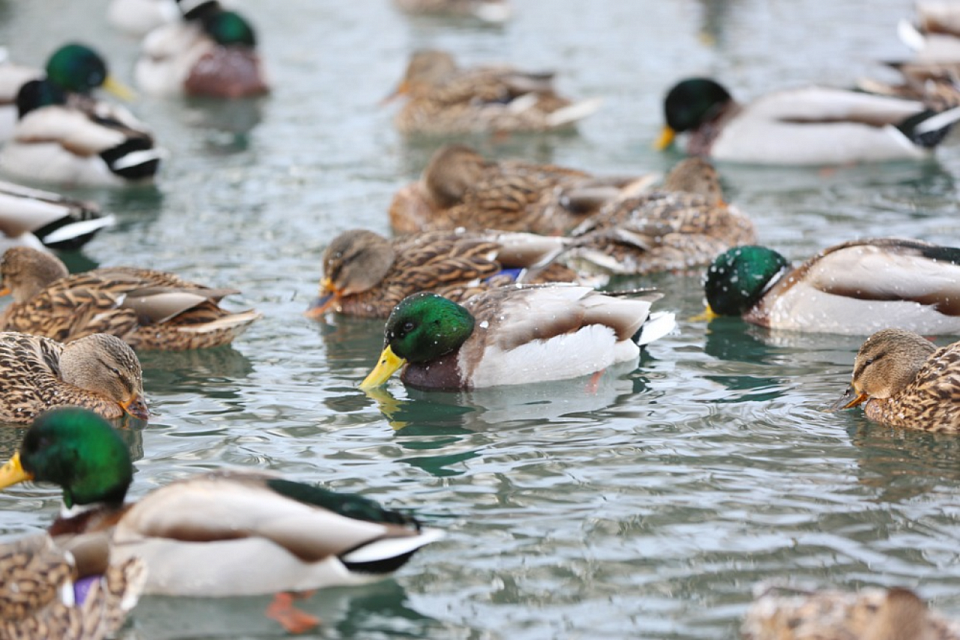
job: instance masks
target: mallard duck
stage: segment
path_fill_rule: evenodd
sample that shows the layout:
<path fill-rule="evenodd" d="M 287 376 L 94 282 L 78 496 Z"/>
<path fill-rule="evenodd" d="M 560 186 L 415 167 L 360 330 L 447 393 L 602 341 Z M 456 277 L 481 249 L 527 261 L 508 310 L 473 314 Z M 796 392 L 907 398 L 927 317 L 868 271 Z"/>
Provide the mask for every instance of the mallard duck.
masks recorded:
<path fill-rule="evenodd" d="M 947 619 L 937 612 L 930 610 L 914 592 L 904 588 L 880 589 L 865 589 L 857 593 L 828 590 L 794 593 L 787 595 L 778 593 L 781 589 L 765 588 L 748 610 L 741 628 L 745 640 L 960 640 L 960 623 Z"/>
<path fill-rule="evenodd" d="M 598 372 L 613 364 L 634 360 L 640 355 L 640 346 L 664 335 L 675 326 L 673 314 L 661 314 L 642 330 L 649 317 L 650 305 L 663 295 L 652 291 L 601 293 L 589 287 L 560 284 L 533 286 L 508 285 L 476 294 L 461 305 L 433 293 L 418 293 L 407 297 L 393 309 L 385 325 L 384 347 L 376 366 L 360 385 L 363 390 L 380 386 L 397 370 L 404 367 L 400 380 L 411 386 L 428 389 L 470 389 L 568 379 Z"/>
<path fill-rule="evenodd" d="M 480 291 L 517 281 L 528 282 L 575 282 L 579 277 L 572 270 L 551 262 L 564 247 L 562 239 L 519 233 L 448 231 L 431 232 L 390 240 L 368 230 L 349 230 L 334 239 L 324 253 L 320 296 L 307 311 L 308 317 L 319 318 L 329 310 L 360 317 L 386 317 L 403 298 L 418 291 L 433 291 L 457 301 L 463 300 Z"/>
<path fill-rule="evenodd" d="M 0 332 L 0 378 L 2 385 L 0 396 L 0 422 L 15 423 L 28 423 L 38 414 L 52 407 L 66 405 L 76 405 L 86 407 L 109 419 L 119 419 L 126 413 L 143 420 L 149 418 L 143 397 L 141 365 L 132 349 L 120 339 L 106 334 L 93 334 L 64 345 L 44 337 L 11 332 Z"/>
<path fill-rule="evenodd" d="M 604 202 L 642 191 L 654 182 L 656 175 L 598 177 L 579 170 L 553 165 L 535 164 L 517 160 L 489 161 L 467 145 L 454 144 L 441 147 L 432 156 L 419 181 L 402 188 L 393 198 L 389 211 L 391 226 L 395 233 L 415 233 L 428 230 L 464 228 L 483 231 L 493 229 L 555 235 L 566 233 L 597 211 Z"/>
<path fill-rule="evenodd" d="M 21 179 L 70 184 L 117 186 L 151 181 L 157 171 L 162 154 L 149 133 L 111 116 L 118 114 L 117 110 L 111 110 L 109 114 L 100 113 L 98 101 L 73 99 L 54 83 L 47 79 L 29 81 L 21 87 L 17 100 L 19 119 L 12 138 L 0 151 L 0 168 Z"/>
<path fill-rule="evenodd" d="M 17 96 L 22 86 L 32 80 L 39 80 L 45 77 L 65 92 L 73 101 L 81 104 L 89 110 L 95 110 L 101 117 L 114 119 L 125 123 L 129 127 L 146 131 L 146 127 L 141 124 L 125 109 L 91 97 L 92 91 L 101 88 L 124 100 L 128 100 L 133 96 L 132 91 L 108 73 L 107 63 L 97 51 L 83 44 L 69 43 L 60 47 L 51 54 L 44 70 L 37 69 L 12 63 L 6 60 L 6 50 L 0 51 L 0 142 L 5 142 L 13 137 L 19 115 L 17 109 Z"/>
<path fill-rule="evenodd" d="M 583 270 L 598 270 L 604 273 L 632 275 L 669 271 L 683 271 L 709 263 L 718 253 L 731 247 L 756 241 L 755 229 L 750 219 L 733 206 L 724 201 L 719 179 L 713 166 L 701 158 L 689 158 L 677 164 L 668 176 L 663 187 L 641 195 L 613 200 L 602 207 L 596 215 L 590 217 L 572 232 L 572 246 L 561 259 Z"/>
<path fill-rule="evenodd" d="M 115 562 L 136 556 L 144 559 L 148 572 L 144 593 L 196 597 L 225 597 L 363 584 L 382 579 L 397 570 L 421 547 L 442 537 L 442 531 L 422 527 L 415 518 L 383 507 L 359 495 L 339 493 L 258 471 L 220 470 L 194 475 L 156 489 L 134 503 L 123 503 L 134 472 L 127 446 L 112 427 L 93 413 L 79 408 L 63 408 L 39 416 L 26 432 L 19 450 L 0 470 L 0 489 L 27 480 L 58 484 L 63 490 L 64 513 L 50 526 L 50 533 L 58 543 L 65 544 L 79 534 L 108 536 Z"/>
<path fill-rule="evenodd" d="M 266 94 L 269 90 L 262 62 L 256 48 L 256 36 L 252 27 L 239 13 L 224 10 L 218 2 L 206 0 L 192 1 L 182 0 L 180 4 L 183 19 L 159 27 L 147 35 L 142 44 L 142 53 L 135 66 L 135 78 L 138 86 L 145 92 L 156 95 L 186 95 L 225 98 L 239 98 Z"/>
<path fill-rule="evenodd" d="M 127 267 L 108 267 L 69 276 L 66 266 L 53 255 L 25 247 L 17 247 L 7 251 L 0 262 L 0 275 L 4 286 L 13 296 L 13 302 L 0 316 L 0 328 L 50 337 L 65 343 L 91 333 L 108 333 L 119 337 L 135 348 L 142 349 L 182 350 L 220 346 L 229 343 L 261 315 L 253 310 L 234 313 L 221 308 L 218 303 L 224 296 L 239 292 L 234 289 L 215 289 L 183 280 L 171 273 Z"/>
<path fill-rule="evenodd" d="M 141 37 L 164 24 L 177 20 L 182 16 L 176 0 L 112 0 L 107 9 L 107 20 L 110 25 L 130 35 Z"/>
<path fill-rule="evenodd" d="M 82 563 L 75 560 L 73 553 L 56 546 L 46 533 L 33 535 L 0 545 L 0 636 L 8 640 L 32 640 L 40 638 L 56 638 L 64 640 L 97 640 L 112 635 L 122 625 L 127 614 L 136 604 L 146 579 L 145 564 L 138 558 L 130 558 L 118 565 L 108 565 L 109 549 L 104 545 L 85 545 Z"/>
<path fill-rule="evenodd" d="M 452 16 L 465 16 L 474 17 L 489 23 L 504 23 L 512 16 L 512 8 L 508 0 L 393 0 L 396 6 L 407 13 Z"/>
<path fill-rule="evenodd" d="M 115 223 L 114 215 L 103 216 L 95 203 L 70 199 L 55 193 L 28 188 L 12 183 L 0 181 L 0 232 L 10 240 L 10 247 L 19 244 L 36 248 L 46 247 L 67 250 L 77 249 L 93 238 L 98 231 Z"/>
<path fill-rule="evenodd" d="M 553 88 L 553 73 L 529 73 L 505 66 L 486 66 L 468 69 L 460 69 L 450 53 L 439 50 L 419 50 L 412 55 L 402 81 L 388 100 L 403 94 L 409 98 L 395 118 L 395 124 L 400 133 L 441 135 L 445 134 L 552 130 L 571 127 L 575 122 L 593 113 L 599 106 L 599 99 L 574 102 L 558 95 Z"/>
<path fill-rule="evenodd" d="M 871 335 L 860 348 L 856 357 L 851 385 L 832 406 L 831 410 L 848 409 L 864 403 L 864 412 L 869 419 L 888 425 L 915 428 L 929 431 L 960 432 L 960 342 L 939 349 L 928 340 L 915 333 L 901 329 L 885 329 Z"/>
<path fill-rule="evenodd" d="M 920 241 L 894 238 L 856 240 L 829 247 L 792 270 L 784 257 L 771 249 L 750 245 L 731 249 L 717 257 L 707 271 L 704 285 L 709 315 L 742 316 L 747 322 L 775 329 L 855 335 L 867 335 L 890 326 L 898 326 L 929 335 L 959 333 L 960 325 L 957 303 L 960 299 L 960 249 L 940 246 Z"/>
<path fill-rule="evenodd" d="M 670 145 L 676 133 L 689 132 L 688 153 L 723 161 L 785 165 L 815 165 L 925 158 L 945 137 L 951 125 L 960 118 L 960 108 L 938 113 L 926 111 L 920 102 L 839 89 L 813 86 L 769 93 L 748 104 L 738 104 L 723 86 L 709 78 L 692 78 L 681 81 L 668 92 L 664 104 L 666 124 L 656 146 L 662 149 Z"/>

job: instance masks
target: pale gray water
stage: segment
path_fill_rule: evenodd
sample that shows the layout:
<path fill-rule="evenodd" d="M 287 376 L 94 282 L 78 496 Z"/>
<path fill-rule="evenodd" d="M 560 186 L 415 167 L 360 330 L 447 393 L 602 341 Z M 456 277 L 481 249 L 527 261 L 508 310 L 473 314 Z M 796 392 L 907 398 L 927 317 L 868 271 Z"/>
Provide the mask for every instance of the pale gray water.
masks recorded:
<path fill-rule="evenodd" d="M 862 74 L 885 75 L 873 61 L 902 57 L 894 24 L 911 9 L 907 0 L 780 0 L 629 1 L 517 0 L 517 19 L 503 29 L 398 15 L 386 0 L 247 2 L 240 5 L 256 24 L 277 91 L 265 101 L 228 106 L 143 99 L 134 106 L 171 154 L 155 189 L 83 192 L 119 217 L 121 225 L 90 243 L 83 256 L 99 264 L 141 264 L 245 292 L 233 305 L 258 307 L 266 316 L 230 349 L 184 354 L 145 354 L 146 388 L 156 419 L 129 438 L 143 452 L 132 492 L 135 496 L 180 476 L 224 464 L 281 470 L 294 480 L 319 481 L 415 511 L 422 519 L 449 532 L 447 539 L 424 550 L 392 580 L 369 588 L 321 592 L 303 606 L 324 618 L 321 638 L 732 638 L 757 580 L 786 576 L 823 585 L 909 585 L 951 614 L 960 616 L 960 438 L 878 428 L 856 412 L 829 415 L 821 410 L 845 388 L 859 338 L 772 335 L 734 320 L 706 324 L 688 319 L 702 309 L 698 277 L 652 279 L 670 292 L 661 304 L 681 317 L 680 332 L 652 346 L 636 372 L 606 376 L 593 394 L 583 381 L 457 396 L 406 391 L 396 380 L 387 387 L 396 401 L 380 406 L 354 388 L 377 357 L 381 324 L 340 319 L 325 327 L 300 317 L 317 288 L 320 252 L 332 236 L 355 225 L 387 232 L 386 207 L 394 190 L 417 175 L 435 144 L 406 142 L 391 128 L 393 109 L 376 107 L 400 76 L 409 50 L 423 46 L 449 47 L 467 62 L 505 60 L 531 68 L 558 68 L 561 87 L 575 96 L 605 96 L 605 106 L 571 135 L 480 141 L 484 153 L 549 161 L 610 173 L 668 169 L 680 156 L 655 154 L 650 147 L 661 123 L 660 98 L 672 81 L 694 73 L 716 75 L 744 98 L 771 87 L 814 81 L 848 84 Z M 953 141 L 934 162 L 846 168 L 829 171 L 721 167 L 730 199 L 755 217 L 762 241 L 797 259 L 854 236 L 898 234 L 956 245 L 960 147 Z M 103 23 L 105 0 L 0 1 L 0 40 L 18 60 L 37 63 L 67 38 L 98 44 L 128 81 L 137 45 Z M 129 638 L 283 637 L 260 613 L 267 600 L 188 601 L 152 598 L 137 610 Z M 53 489 L 29 486 L 0 493 L 0 530 L 11 534 L 41 528 L 52 519 L 60 497 Z M 0 430 L 0 455 L 14 451 L 21 430 Z"/>

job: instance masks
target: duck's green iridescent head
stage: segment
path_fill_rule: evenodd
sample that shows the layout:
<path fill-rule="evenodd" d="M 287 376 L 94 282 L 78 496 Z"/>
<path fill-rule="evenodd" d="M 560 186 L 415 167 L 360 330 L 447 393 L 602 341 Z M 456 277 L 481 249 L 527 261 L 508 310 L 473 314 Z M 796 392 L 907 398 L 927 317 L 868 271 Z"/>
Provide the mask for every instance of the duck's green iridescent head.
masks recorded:
<path fill-rule="evenodd" d="M 664 101 L 664 111 L 666 123 L 673 131 L 678 133 L 696 128 L 718 115 L 721 109 L 731 101 L 732 97 L 724 87 L 712 79 L 704 78 L 692 78 L 681 81 L 669 91 Z"/>
<path fill-rule="evenodd" d="M 49 59 L 46 66 L 46 73 L 48 79 L 66 91 L 78 93 L 87 93 L 103 85 L 108 76 L 107 66 L 104 60 L 96 51 L 82 44 L 71 43 L 61 47 L 54 52 Z"/>
<path fill-rule="evenodd" d="M 769 288 L 789 266 L 788 261 L 779 253 L 764 247 L 748 245 L 733 248 L 718 256 L 707 270 L 704 286 L 707 301 L 711 310 L 718 315 L 740 316 L 755 305 Z"/>
<path fill-rule="evenodd" d="M 50 410 L 36 418 L 24 437 L 19 451 L 0 470 L 0 489 L 27 480 L 55 483 L 62 488 L 64 504 L 68 507 L 103 502 L 114 504 L 122 503 L 132 479 L 132 465 L 127 446 L 109 423 L 91 411 L 74 406 Z"/>
<path fill-rule="evenodd" d="M 432 361 L 457 349 L 468 339 L 474 330 L 475 320 L 468 310 L 456 303 L 436 294 L 420 292 L 407 297 L 394 308 L 386 322 L 384 348 L 377 365 L 360 386 L 365 389 L 381 385 L 398 369 L 407 362 L 419 363 Z"/>
<path fill-rule="evenodd" d="M 252 26 L 240 15 L 231 11 L 221 11 L 208 16 L 203 20 L 204 30 L 219 44 L 223 46 L 232 46 L 239 45 L 251 47 L 256 47 L 256 37 Z"/>

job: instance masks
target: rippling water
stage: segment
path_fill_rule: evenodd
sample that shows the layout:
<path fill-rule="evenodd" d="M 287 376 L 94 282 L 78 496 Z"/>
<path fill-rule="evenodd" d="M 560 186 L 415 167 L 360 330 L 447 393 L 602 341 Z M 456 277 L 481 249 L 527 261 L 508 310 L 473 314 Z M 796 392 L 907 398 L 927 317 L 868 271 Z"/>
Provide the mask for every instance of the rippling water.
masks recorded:
<path fill-rule="evenodd" d="M 191 472 L 228 465 L 281 470 L 292 478 L 359 492 L 393 506 L 409 508 L 450 535 L 417 555 L 394 579 L 368 588 L 322 591 L 303 606 L 324 618 L 318 637 L 535 638 L 732 638 L 756 580 L 781 577 L 852 587 L 869 584 L 911 586 L 952 615 L 960 615 L 960 438 L 872 426 L 857 412 L 823 413 L 846 385 L 859 338 L 775 335 L 733 320 L 695 322 L 702 298 L 698 276 L 644 280 L 668 289 L 662 304 L 682 318 L 679 333 L 651 346 L 637 370 L 607 374 L 595 390 L 580 381 L 468 394 L 426 394 L 391 383 L 384 395 L 370 399 L 354 387 L 377 357 L 381 324 L 340 318 L 321 326 L 300 316 L 317 287 L 320 252 L 332 236 L 355 225 L 387 232 L 386 207 L 393 191 L 417 175 L 436 144 L 403 140 L 391 127 L 392 109 L 376 107 L 400 76 L 409 50 L 429 45 L 449 48 L 466 62 L 505 60 L 535 69 L 558 68 L 560 87 L 573 95 L 606 97 L 605 106 L 573 135 L 474 140 L 484 154 L 519 156 L 611 173 L 668 169 L 680 156 L 652 152 L 664 89 L 685 74 L 715 74 L 744 98 L 770 87 L 820 81 L 844 85 L 864 74 L 886 77 L 874 60 L 901 58 L 907 51 L 895 39 L 895 21 L 910 12 L 907 0 L 829 0 L 517 1 L 516 20 L 503 28 L 399 15 L 386 0 L 351 2 L 240 3 L 256 24 L 277 91 L 267 100 L 230 104 L 143 99 L 133 106 L 171 154 L 156 188 L 79 191 L 119 217 L 120 225 L 92 242 L 74 265 L 140 264 L 244 292 L 233 305 L 258 307 L 266 316 L 231 348 L 199 353 L 143 354 L 145 385 L 155 417 L 145 429 L 125 433 L 139 458 L 133 496 Z M 898 234 L 956 245 L 960 146 L 953 141 L 932 162 L 818 170 L 720 167 L 730 199 L 755 218 L 761 240 L 797 260 L 833 243 L 864 235 Z M 129 80 L 137 44 L 103 24 L 105 0 L 0 0 L 0 40 L 19 61 L 37 63 L 67 38 L 94 43 L 108 54 L 118 75 Z M 261 614 L 265 599 L 206 601 L 148 598 L 137 609 L 130 638 L 283 637 Z M 13 534 L 40 528 L 51 520 L 60 498 L 55 490 L 29 485 L 0 494 L 0 531 Z M 0 455 L 15 449 L 21 430 L 0 430 Z"/>

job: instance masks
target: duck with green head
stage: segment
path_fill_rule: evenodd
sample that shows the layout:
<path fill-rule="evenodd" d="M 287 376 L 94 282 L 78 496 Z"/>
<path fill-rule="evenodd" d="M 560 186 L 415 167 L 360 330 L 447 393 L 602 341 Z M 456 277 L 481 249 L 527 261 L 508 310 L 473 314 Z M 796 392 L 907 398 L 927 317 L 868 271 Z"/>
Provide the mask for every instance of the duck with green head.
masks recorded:
<path fill-rule="evenodd" d="M 233 11 L 227 11 L 217 2 L 209 0 L 181 0 L 179 4 L 182 15 L 182 19 L 161 26 L 149 33 L 143 42 L 142 53 L 135 66 L 135 76 L 138 86 L 146 92 L 155 95 L 187 95 L 223 98 L 238 98 L 262 95 L 270 92 L 263 64 L 256 47 L 257 41 L 254 29 L 244 17 Z"/>
<path fill-rule="evenodd" d="M 362 584 L 384 578 L 404 564 L 421 547 L 442 537 L 442 532 L 422 527 L 413 517 L 384 508 L 362 496 L 340 493 L 256 471 L 224 470 L 198 474 L 155 489 L 135 503 L 123 503 L 134 473 L 127 446 L 112 427 L 92 412 L 77 408 L 62 408 L 37 417 L 26 433 L 18 452 L 0 470 L 0 489 L 28 480 L 61 486 L 66 510 L 49 529 L 58 542 L 74 540 L 80 535 L 108 538 L 115 562 L 136 556 L 143 559 L 149 571 L 144 593 L 202 597 L 218 597 L 263 594 Z"/>
<path fill-rule="evenodd" d="M 746 246 L 733 248 L 717 257 L 707 271 L 704 284 L 709 315 L 740 316 L 748 322 L 773 329 L 858 335 L 867 335 L 889 326 L 897 326 L 928 335 L 960 333 L 960 249 L 907 239 L 879 238 L 852 241 L 828 248 L 793 269 L 780 253 L 764 247 Z"/>
<path fill-rule="evenodd" d="M 29 81 L 46 79 L 79 102 L 102 113 L 125 119 L 127 126 L 145 129 L 127 110 L 92 97 L 93 90 L 102 88 L 124 101 L 133 99 L 133 92 L 108 72 L 107 63 L 99 53 L 90 47 L 80 43 L 69 43 L 56 49 L 48 59 L 44 70 L 8 63 L 0 64 L 0 142 L 4 142 L 12 137 L 18 119 L 17 96 L 21 87 Z"/>
<path fill-rule="evenodd" d="M 960 119 L 960 108 L 938 113 L 927 111 L 921 102 L 827 87 L 813 86 L 770 92 L 747 104 L 737 103 L 725 87 L 710 78 L 688 78 L 671 87 L 664 100 L 665 126 L 655 146 L 663 150 L 672 143 L 676 134 L 689 133 L 687 152 L 721 161 L 783 165 L 819 165 L 926 158 L 945 137 L 953 123 Z"/>
<path fill-rule="evenodd" d="M 650 316 L 650 305 L 663 294 L 652 292 L 601 293 L 589 287 L 559 284 L 534 286 L 505 286 L 473 296 L 461 305 L 432 293 L 417 293 L 403 300 L 391 313 L 385 327 L 384 347 L 376 366 L 360 385 L 364 390 L 384 384 L 394 372 L 404 366 L 400 379 L 411 386 L 429 389 L 469 389 L 566 379 L 592 374 L 614 364 L 638 359 L 641 345 L 660 337 L 674 327 L 673 314 L 654 314 L 656 320 L 643 327 Z"/>

